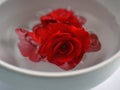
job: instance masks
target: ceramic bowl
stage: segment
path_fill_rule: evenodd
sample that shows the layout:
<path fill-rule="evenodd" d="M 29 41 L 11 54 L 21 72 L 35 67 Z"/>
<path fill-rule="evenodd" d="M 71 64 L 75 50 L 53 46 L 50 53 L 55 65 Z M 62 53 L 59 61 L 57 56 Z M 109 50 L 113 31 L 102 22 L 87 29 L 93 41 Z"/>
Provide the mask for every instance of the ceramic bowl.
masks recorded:
<path fill-rule="evenodd" d="M 92 88 L 106 80 L 107 78 L 113 74 L 115 70 L 119 67 L 120 63 L 120 30 L 119 26 L 120 22 L 120 14 L 119 10 L 120 6 L 119 5 L 120 1 L 118 0 L 2 0 L 0 4 L 0 81 L 9 85 L 18 90 L 87 90 Z M 98 52 L 92 53 L 87 53 L 84 57 L 81 63 L 75 68 L 73 70 L 67 71 L 62 70 L 54 65 L 42 62 L 43 63 L 35 63 L 31 62 L 26 58 L 21 55 L 19 51 L 17 46 L 17 42 L 18 40 L 15 32 L 15 28 L 20 27 L 31 28 L 33 24 L 33 23 L 37 23 L 37 20 L 39 20 L 39 16 L 42 15 L 46 14 L 48 12 L 53 9 L 57 9 L 58 8 L 63 8 L 72 9 L 76 14 L 84 16 L 87 20 L 87 22 L 84 26 L 90 31 L 95 32 L 98 36 L 100 40 L 102 45 L 102 49 Z"/>

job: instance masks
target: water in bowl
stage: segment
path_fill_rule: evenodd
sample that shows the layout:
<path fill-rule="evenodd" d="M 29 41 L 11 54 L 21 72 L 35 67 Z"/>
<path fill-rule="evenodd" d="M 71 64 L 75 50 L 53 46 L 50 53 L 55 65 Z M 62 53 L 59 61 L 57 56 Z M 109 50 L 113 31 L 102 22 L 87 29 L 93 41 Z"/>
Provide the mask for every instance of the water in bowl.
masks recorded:
<path fill-rule="evenodd" d="M 81 3 L 79 3 L 79 6 L 72 4 L 66 4 L 62 6 L 61 7 L 59 5 L 51 6 L 49 4 L 49 8 L 41 9 L 39 5 L 36 1 L 36 6 L 32 5 L 35 7 L 33 8 L 31 8 L 31 6 L 26 7 L 28 8 L 22 9 L 17 9 L 20 11 L 9 13 L 9 16 L 6 16 L 2 18 L 2 22 L 0 22 L 0 59 L 8 63 L 16 66 L 19 67 L 31 70 L 39 71 L 54 72 L 58 72 L 65 71 L 52 64 L 44 62 L 35 63 L 22 56 L 17 46 L 18 39 L 16 33 L 15 34 L 15 29 L 18 27 L 22 27 L 24 28 L 31 29 L 33 25 L 39 22 L 39 20 L 38 22 L 40 16 L 45 14 L 51 10 L 53 9 L 62 8 L 60 7 L 66 8 L 72 9 L 77 15 L 84 16 L 87 20 L 87 24 L 86 22 L 85 26 L 88 31 L 95 32 L 98 36 L 102 45 L 102 49 L 98 52 L 88 53 L 86 53 L 81 62 L 77 67 L 72 70 L 77 70 L 87 68 L 100 63 L 106 60 L 115 54 L 119 49 L 120 40 L 119 33 L 120 33 L 118 25 L 115 20 L 115 18 L 109 11 L 96 1 L 94 0 L 81 0 Z M 14 6 L 12 6 L 10 9 L 14 8 Z M 21 8 L 24 8 L 24 4 L 23 7 Z"/>

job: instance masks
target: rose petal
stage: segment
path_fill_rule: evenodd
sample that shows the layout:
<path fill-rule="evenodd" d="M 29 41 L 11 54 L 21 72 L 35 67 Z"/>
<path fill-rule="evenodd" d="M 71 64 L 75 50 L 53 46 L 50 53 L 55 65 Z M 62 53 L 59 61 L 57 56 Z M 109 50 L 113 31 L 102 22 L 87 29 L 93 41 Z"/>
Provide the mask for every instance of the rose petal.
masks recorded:
<path fill-rule="evenodd" d="M 83 54 L 79 55 L 78 57 L 74 58 L 72 58 L 74 59 L 70 61 L 72 62 L 68 62 L 61 65 L 59 67 L 65 70 L 70 70 L 76 67 L 80 62 L 82 60 Z"/>
<path fill-rule="evenodd" d="M 64 9 L 58 9 L 56 10 L 55 10 L 48 14 L 41 17 L 40 20 L 41 20 L 43 25 L 46 25 L 52 23 L 62 23 L 70 25 L 75 25 L 73 26 L 80 27 L 81 28 L 84 21 L 79 21 L 82 19 L 78 20 L 78 18 L 74 15 L 73 11 Z"/>
<path fill-rule="evenodd" d="M 81 16 L 76 16 L 81 24 L 82 25 L 84 25 L 87 21 L 85 17 Z"/>
<path fill-rule="evenodd" d="M 28 33 L 29 32 L 23 29 L 16 29 L 16 31 L 20 39 L 19 43 L 18 44 L 19 49 L 21 53 L 24 57 L 29 57 L 29 59 L 35 62 L 36 62 L 40 61 L 40 57 L 37 51 L 38 51 L 37 46 L 36 44 L 28 41 L 25 39 L 29 36 L 26 37 L 26 36 Z M 24 34 L 24 32 L 25 32 L 25 33 Z"/>
<path fill-rule="evenodd" d="M 101 44 L 96 34 L 92 33 L 90 35 L 90 46 L 88 52 L 95 52 L 100 50 L 101 48 Z"/>

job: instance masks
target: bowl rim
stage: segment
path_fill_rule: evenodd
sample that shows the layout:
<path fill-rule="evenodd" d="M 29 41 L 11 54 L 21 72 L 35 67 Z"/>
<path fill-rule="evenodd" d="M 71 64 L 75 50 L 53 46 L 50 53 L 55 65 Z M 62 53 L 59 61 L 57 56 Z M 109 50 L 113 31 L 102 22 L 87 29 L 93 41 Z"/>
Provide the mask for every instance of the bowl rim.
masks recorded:
<path fill-rule="evenodd" d="M 116 60 L 118 60 L 120 57 L 120 51 L 117 52 L 117 53 L 108 59 L 107 59 L 104 61 L 100 63 L 87 68 L 82 69 L 73 71 L 59 72 L 48 72 L 38 71 L 34 71 L 22 68 L 20 68 L 16 66 L 11 65 L 1 60 L 0 61 L 0 66 L 2 66 L 2 67 L 7 69 L 11 71 L 15 71 L 13 72 L 16 73 L 27 75 L 38 77 L 54 77 L 52 78 L 57 77 L 66 77 L 79 75 L 88 73 L 99 69 L 108 65 Z"/>

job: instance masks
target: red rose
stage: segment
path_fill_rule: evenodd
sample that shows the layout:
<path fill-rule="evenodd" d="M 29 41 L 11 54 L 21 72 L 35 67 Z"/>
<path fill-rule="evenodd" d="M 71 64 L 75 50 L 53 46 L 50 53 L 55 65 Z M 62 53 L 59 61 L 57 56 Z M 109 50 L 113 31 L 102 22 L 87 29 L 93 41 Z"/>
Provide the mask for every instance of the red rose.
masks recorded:
<path fill-rule="evenodd" d="M 76 15 L 74 15 L 73 11 L 64 9 L 56 9 L 58 10 L 54 10 L 50 13 L 41 17 L 40 18 L 41 22 L 45 25 L 51 23 L 62 23 L 70 25 L 75 25 L 73 26 L 80 27 L 81 28 L 84 23 L 85 25 L 86 19 L 83 17 L 78 17 L 78 19 Z"/>
<path fill-rule="evenodd" d="M 34 26 L 31 32 L 28 31 L 20 28 L 16 29 L 16 33 L 18 34 L 19 40 L 18 46 L 22 55 L 25 57 L 28 57 L 31 61 L 36 62 L 40 62 L 38 61 L 45 60 L 47 57 L 47 61 L 53 64 L 55 64 L 61 68 L 65 70 L 69 70 L 74 68 L 77 64 L 78 65 L 82 58 L 86 52 L 93 52 L 97 51 L 101 49 L 101 45 L 97 36 L 93 33 L 89 34 L 85 29 L 83 26 L 85 24 L 86 20 L 85 18 L 80 16 L 78 17 L 74 15 L 73 11 L 71 11 L 64 9 L 57 9 L 48 14 L 41 17 L 41 23 L 38 24 Z"/>
<path fill-rule="evenodd" d="M 39 54 L 43 57 L 47 57 L 48 62 L 55 64 L 61 67 L 62 68 L 68 70 L 66 69 L 71 69 L 75 67 L 81 60 L 83 56 L 88 50 L 90 42 L 90 38 L 88 32 L 85 31 L 84 28 L 78 28 L 73 26 L 69 26 L 64 24 L 58 23 L 54 23 L 56 24 L 50 24 L 43 28 L 39 29 L 34 32 L 35 34 L 37 31 L 37 35 L 38 35 L 40 39 L 38 40 L 40 41 L 36 40 L 36 43 L 37 41 L 40 45 Z"/>

